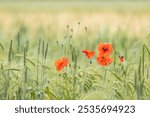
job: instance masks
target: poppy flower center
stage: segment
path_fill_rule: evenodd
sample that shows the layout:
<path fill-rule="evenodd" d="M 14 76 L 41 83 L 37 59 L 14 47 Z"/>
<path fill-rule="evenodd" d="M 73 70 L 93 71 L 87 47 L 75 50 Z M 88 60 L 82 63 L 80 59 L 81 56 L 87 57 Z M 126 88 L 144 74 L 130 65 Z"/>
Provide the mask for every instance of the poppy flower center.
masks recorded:
<path fill-rule="evenodd" d="M 106 51 L 108 49 L 105 47 L 103 47 L 103 50 Z"/>
<path fill-rule="evenodd" d="M 123 59 L 125 57 L 123 56 L 119 56 L 119 58 Z"/>

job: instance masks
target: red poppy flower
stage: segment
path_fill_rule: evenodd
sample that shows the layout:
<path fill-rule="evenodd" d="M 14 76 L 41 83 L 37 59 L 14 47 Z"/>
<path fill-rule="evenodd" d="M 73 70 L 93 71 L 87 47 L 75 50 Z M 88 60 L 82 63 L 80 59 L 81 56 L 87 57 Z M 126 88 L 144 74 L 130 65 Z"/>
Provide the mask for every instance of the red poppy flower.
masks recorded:
<path fill-rule="evenodd" d="M 69 62 L 68 59 L 69 58 L 63 57 L 61 58 L 57 60 L 56 59 L 55 66 L 58 71 L 60 71 L 65 67 L 67 66 Z"/>
<path fill-rule="evenodd" d="M 119 56 L 119 59 L 120 63 L 124 63 L 125 61 L 124 56 Z"/>
<path fill-rule="evenodd" d="M 113 50 L 112 44 L 106 43 L 101 43 L 98 45 L 98 49 L 99 53 L 104 54 L 112 54 Z"/>
<path fill-rule="evenodd" d="M 84 52 L 88 59 L 89 59 L 93 57 L 95 53 L 93 52 L 95 51 L 83 50 L 82 49 L 83 54 Z"/>
<path fill-rule="evenodd" d="M 99 54 L 97 57 L 97 61 L 100 65 L 105 66 L 107 66 L 113 62 L 113 58 L 110 58 L 108 54 Z"/>

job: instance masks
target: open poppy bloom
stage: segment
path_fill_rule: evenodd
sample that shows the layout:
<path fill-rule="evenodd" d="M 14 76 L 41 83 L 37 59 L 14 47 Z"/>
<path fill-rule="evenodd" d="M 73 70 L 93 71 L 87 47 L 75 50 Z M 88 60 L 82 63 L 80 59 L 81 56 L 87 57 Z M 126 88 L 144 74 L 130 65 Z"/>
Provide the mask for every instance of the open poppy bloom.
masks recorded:
<path fill-rule="evenodd" d="M 119 59 L 120 63 L 124 63 L 125 61 L 124 56 L 119 56 Z"/>
<path fill-rule="evenodd" d="M 57 60 L 56 59 L 55 66 L 58 71 L 60 71 L 69 64 L 68 58 L 64 57 L 61 58 Z"/>
<path fill-rule="evenodd" d="M 98 45 L 98 49 L 99 53 L 104 54 L 112 54 L 113 50 L 112 44 L 106 43 L 101 43 Z"/>
<path fill-rule="evenodd" d="M 83 50 L 82 49 L 83 54 L 84 52 L 88 59 L 89 59 L 93 57 L 95 53 L 93 52 L 95 51 Z"/>
<path fill-rule="evenodd" d="M 97 57 L 97 61 L 100 65 L 105 66 L 107 66 L 113 62 L 113 58 L 110 58 L 108 54 L 99 54 Z"/>

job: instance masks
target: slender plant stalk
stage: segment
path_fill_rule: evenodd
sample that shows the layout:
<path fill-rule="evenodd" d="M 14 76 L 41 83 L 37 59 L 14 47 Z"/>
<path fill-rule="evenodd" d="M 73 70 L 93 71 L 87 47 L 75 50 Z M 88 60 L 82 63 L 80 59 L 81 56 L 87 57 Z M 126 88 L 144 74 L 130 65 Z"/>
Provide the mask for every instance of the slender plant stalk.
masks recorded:
<path fill-rule="evenodd" d="M 42 100 L 44 95 L 43 94 L 43 81 L 44 81 L 43 77 L 44 73 L 43 74 L 44 68 L 43 69 L 44 65 L 44 57 L 45 43 L 43 39 L 42 48 L 42 55 L 41 59 L 42 57 L 41 68 L 41 88 L 42 94 L 41 98 Z"/>
<path fill-rule="evenodd" d="M 41 39 L 39 39 L 38 47 L 37 58 L 37 82 L 36 80 L 37 84 L 37 99 L 38 99 L 39 85 L 39 67 L 40 57 L 39 59 L 40 55 L 41 43 Z"/>
<path fill-rule="evenodd" d="M 75 49 L 74 47 L 74 52 L 71 54 L 73 54 L 74 66 L 73 79 L 73 99 L 77 98 L 76 97 L 76 93 L 75 95 L 76 91 L 75 93 L 76 89 L 76 78 L 75 74 L 76 76 L 77 66 L 77 54 Z"/>
<path fill-rule="evenodd" d="M 12 47 L 13 41 L 11 40 L 9 48 L 8 59 L 8 64 L 11 64 L 12 60 Z"/>
<path fill-rule="evenodd" d="M 143 45 L 142 52 L 143 57 L 142 58 L 142 75 L 144 79 L 144 64 L 145 54 L 144 49 L 145 45 Z"/>
<path fill-rule="evenodd" d="M 44 55 L 43 68 L 44 66 L 43 71 L 43 76 L 45 73 L 45 68 L 46 60 L 48 52 L 48 44 L 47 42 Z M 43 86 L 45 86 L 46 80 L 44 75 L 43 80 Z"/>
<path fill-rule="evenodd" d="M 24 65 L 24 82 L 23 87 L 24 85 L 24 90 L 23 99 L 25 99 L 26 92 L 26 88 L 27 76 L 27 72 L 26 59 L 26 48 L 24 46 L 24 57 L 23 61 Z"/>
<path fill-rule="evenodd" d="M 11 66 L 12 60 L 12 51 L 13 47 L 12 49 L 13 41 L 11 40 L 9 48 L 8 59 L 8 65 Z M 6 95 L 7 99 L 9 99 L 8 88 L 9 88 L 11 76 L 10 75 L 10 70 L 8 70 L 7 75 L 8 81 L 7 79 L 6 91 Z"/>

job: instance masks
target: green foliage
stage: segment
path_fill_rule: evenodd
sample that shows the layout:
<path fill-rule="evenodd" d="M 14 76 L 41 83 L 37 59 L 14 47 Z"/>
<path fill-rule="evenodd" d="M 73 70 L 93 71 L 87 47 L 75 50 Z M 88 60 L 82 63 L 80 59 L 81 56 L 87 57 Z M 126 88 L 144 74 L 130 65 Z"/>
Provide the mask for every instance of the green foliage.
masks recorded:
<path fill-rule="evenodd" d="M 119 62 L 117 53 L 118 53 L 117 47 L 121 44 L 123 40 L 118 40 L 116 47 L 115 40 L 113 45 L 115 50 L 114 54 L 115 64 L 112 64 L 107 68 L 99 66 L 94 59 L 91 62 L 85 58 L 81 52 L 83 47 L 81 43 L 73 44 L 76 41 L 68 37 L 69 43 L 65 43 L 61 46 L 61 40 L 58 40 L 57 45 L 52 45 L 50 40 L 46 41 L 41 39 L 38 41 L 21 41 L 25 39 L 16 37 L 18 39 L 11 40 L 10 43 L 9 48 L 5 48 L 4 43 L 6 42 L 1 42 L 1 48 L 4 50 L 8 50 L 8 55 L 4 58 L 8 58 L 8 63 L 1 61 L 0 74 L 0 99 L 38 99 L 47 99 L 51 100 L 60 99 L 64 99 L 68 100 L 75 99 L 134 99 L 149 99 L 150 93 L 149 94 L 150 88 L 149 86 L 150 82 L 149 76 L 150 62 L 150 54 L 149 45 L 145 44 L 136 47 L 140 51 L 134 58 L 137 62 L 128 61 L 128 58 L 130 58 L 130 54 L 127 53 L 131 51 L 130 46 L 128 45 L 121 45 L 122 49 L 126 49 L 125 53 L 129 56 L 125 58 L 127 63 L 123 64 Z M 52 64 L 57 58 L 55 56 L 51 56 L 52 51 L 57 52 L 56 55 L 60 52 L 59 56 L 63 56 L 61 52 L 57 47 L 55 51 L 53 47 L 60 45 L 63 49 L 63 53 L 70 58 L 70 65 L 66 68 L 60 73 L 57 73 L 55 69 L 52 68 L 56 67 Z M 116 38 L 122 38 L 123 34 L 126 39 L 130 38 L 125 33 L 118 33 Z M 132 43 L 141 43 L 134 39 L 134 42 L 131 37 L 128 43 L 132 42 Z M 30 46 L 26 46 L 30 44 L 31 45 L 35 45 L 36 49 Z M 86 40 L 88 45 L 91 40 Z M 84 39 L 86 35 L 83 35 L 82 39 Z M 107 40 L 111 42 L 113 40 Z M 18 34 L 20 35 L 20 30 Z M 22 47 L 24 48 L 22 52 Z"/>
<path fill-rule="evenodd" d="M 105 26 L 99 27 L 94 26 L 94 30 L 89 27 L 85 26 L 84 22 L 78 22 L 74 28 L 72 25 L 67 25 L 67 28 L 61 27 L 62 32 L 58 31 L 60 27 L 56 25 L 58 20 L 53 22 L 55 23 L 47 26 L 46 28 L 42 25 L 33 31 L 31 26 L 22 21 L 13 25 L 14 31 L 11 30 L 11 34 L 7 36 L 2 36 L 7 34 L 4 30 L 0 32 L 0 99 L 5 100 L 24 100 L 22 99 L 31 100 L 82 100 L 87 100 L 91 99 L 100 100 L 106 99 L 117 100 L 129 100 L 127 99 L 136 100 L 143 100 L 150 99 L 150 47 L 149 36 L 146 37 L 144 30 L 138 36 L 135 34 L 130 34 L 127 29 L 123 29 L 119 27 L 115 32 L 111 32 L 110 27 Z M 114 62 L 110 66 L 104 67 L 99 65 L 96 60 L 98 43 L 112 43 L 114 49 L 112 57 L 114 58 Z M 85 7 L 89 10 L 96 11 L 95 13 L 99 13 L 106 6 L 111 6 L 109 10 L 115 9 L 117 12 L 126 12 L 120 3 L 114 3 L 119 4 L 116 9 L 109 3 L 98 4 L 96 3 L 87 3 Z M 69 58 L 69 65 L 59 72 L 55 68 L 54 62 L 63 55 Z M 56 10 L 53 5 L 55 2 L 49 6 L 47 3 L 42 3 L 38 10 L 36 6 L 37 4 L 32 4 L 29 10 L 38 11 L 42 8 L 43 11 L 48 13 L 53 11 L 50 6 Z M 129 4 L 129 9 L 123 6 L 134 13 L 139 13 L 138 17 L 141 17 L 142 13 L 136 12 L 143 8 L 147 9 L 143 11 L 149 12 L 149 7 L 143 7 L 148 5 L 143 3 L 145 5 L 138 4 L 138 7 L 132 8 Z M 72 9 L 72 13 L 76 12 L 81 15 L 79 11 L 84 11 L 79 4 L 74 4 L 72 8 L 68 2 L 66 9 Z M 90 60 L 82 53 L 83 49 L 94 50 L 96 55 Z M 16 6 L 16 10 L 9 2 L 8 6 L 5 4 L 0 4 L 0 10 L 4 9 L 8 7 L 13 10 L 11 12 L 18 11 Z M 125 59 L 125 63 L 120 63 L 118 56 L 123 55 Z M 24 6 L 22 3 L 20 3 L 22 11 L 26 5 L 30 6 L 27 2 Z M 64 8 L 64 4 L 60 9 Z M 76 8 L 79 5 L 79 9 Z M 44 21 L 42 21 L 43 25 Z"/>

